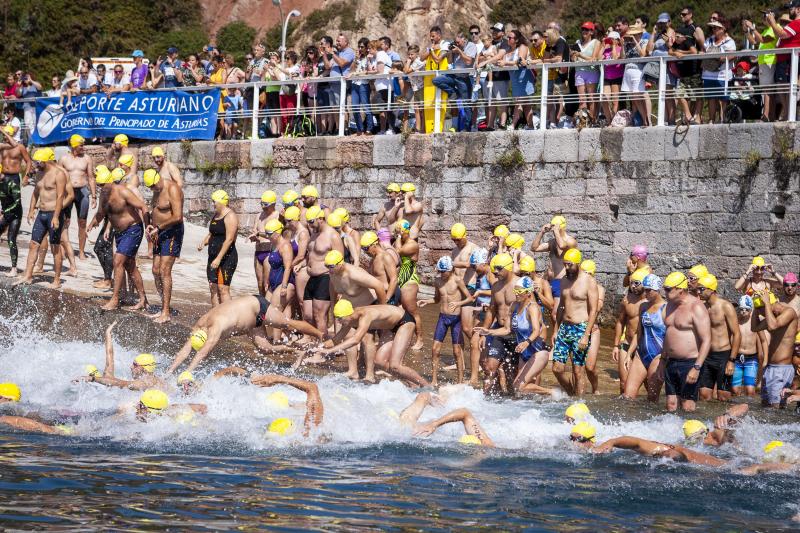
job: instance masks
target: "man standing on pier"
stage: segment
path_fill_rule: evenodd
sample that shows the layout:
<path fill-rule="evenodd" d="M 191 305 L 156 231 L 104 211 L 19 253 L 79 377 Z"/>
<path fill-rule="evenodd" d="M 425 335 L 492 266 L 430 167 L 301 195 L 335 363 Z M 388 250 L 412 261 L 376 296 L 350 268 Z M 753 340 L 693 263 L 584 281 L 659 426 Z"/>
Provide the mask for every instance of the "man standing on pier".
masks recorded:
<path fill-rule="evenodd" d="M 97 200 L 96 185 L 93 177 L 94 164 L 91 156 L 85 153 L 85 139 L 81 136 L 76 134 L 71 136 L 69 141 L 70 152 L 62 157 L 59 163 L 68 173 L 72 186 L 75 198 L 73 202 L 65 207 L 65 231 L 70 227 L 72 206 L 74 205 L 78 216 L 79 259 L 85 260 L 86 256 L 84 250 L 87 238 L 86 228 L 89 209 L 97 207 Z"/>
<path fill-rule="evenodd" d="M 552 291 L 555 302 L 555 307 L 558 308 L 561 295 L 561 283 L 566 273 L 563 257 L 567 250 L 573 248 L 577 249 L 578 245 L 577 240 L 566 232 L 566 227 L 567 221 L 561 214 L 553 217 L 549 224 L 545 224 L 537 234 L 532 243 L 530 248 L 532 252 L 548 252 L 553 277 L 550 281 Z M 552 232 L 553 238 L 546 242 L 542 242 L 545 233 Z"/>
<path fill-rule="evenodd" d="M 2 171 L 6 178 L 15 181 L 17 186 L 23 187 L 28 185 L 28 176 L 32 169 L 32 162 L 29 153 L 23 144 L 15 140 L 13 134 L 15 129 L 11 126 L 7 125 L 0 129 L 2 136 L 0 140 L 0 165 L 2 165 Z M 25 165 L 25 171 L 22 175 L 22 168 L 23 162 Z"/>
<path fill-rule="evenodd" d="M 157 146 L 152 149 L 151 153 L 156 169 L 163 180 L 170 180 L 175 182 L 182 188 L 184 184 L 184 181 L 177 166 L 173 163 L 167 160 L 163 148 L 159 146 Z"/>

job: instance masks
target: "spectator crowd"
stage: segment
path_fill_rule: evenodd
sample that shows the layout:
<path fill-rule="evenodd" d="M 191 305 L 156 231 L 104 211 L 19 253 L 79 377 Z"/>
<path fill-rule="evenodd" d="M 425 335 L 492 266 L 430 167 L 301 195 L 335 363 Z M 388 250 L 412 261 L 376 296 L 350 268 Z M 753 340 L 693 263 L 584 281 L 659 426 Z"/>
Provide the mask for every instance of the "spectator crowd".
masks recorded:
<path fill-rule="evenodd" d="M 118 92 L 148 89 L 243 84 L 222 89 L 217 136 L 224 139 L 249 137 L 252 128 L 253 105 L 258 105 L 258 137 L 325 135 L 338 135 L 342 126 L 346 134 L 365 135 L 433 131 L 434 88 L 448 97 L 443 130 L 458 131 L 539 128 L 544 119 L 548 128 L 623 126 L 649 126 L 655 124 L 653 97 L 660 85 L 666 88 L 665 123 L 676 125 L 729 122 L 788 120 L 791 55 L 776 50 L 800 46 L 800 0 L 792 0 L 776 11 L 741 21 L 741 39 L 737 43 L 730 21 L 721 11 L 713 11 L 707 23 L 695 22 L 693 7 L 685 6 L 676 13 L 661 12 L 653 21 L 648 15 L 582 22 L 579 29 L 580 38 L 571 43 L 564 35 L 569 32 L 554 21 L 527 34 L 499 22 L 487 29 L 476 25 L 446 38 L 438 25 L 431 28 L 428 42 L 408 45 L 401 55 L 387 35 L 378 39 L 324 36 L 301 51 L 287 50 L 285 57 L 257 42 L 239 66 L 233 55 L 208 44 L 199 54 L 170 47 L 164 55 L 148 61 L 141 50 L 132 51 L 133 66 L 94 64 L 89 57 L 81 59 L 78 71 L 52 76 L 48 88 L 25 70 L 7 74 L 4 122 L 15 128 L 17 140 L 26 126 L 35 123 L 35 104 L 28 100 L 14 105 L 15 98 L 58 97 L 63 105 L 86 94 L 102 92 L 110 98 Z M 547 117 L 539 116 L 541 90 L 548 92 Z M 343 100 L 347 109 L 341 126 L 339 108 Z M 714 54 L 738 51 L 742 53 L 722 58 Z M 671 58 L 662 72 L 659 57 Z M 255 82 L 278 82 L 257 87 L 244 85 Z M 614 60 L 653 59 L 614 64 Z M 439 71 L 425 77 L 425 71 Z"/>

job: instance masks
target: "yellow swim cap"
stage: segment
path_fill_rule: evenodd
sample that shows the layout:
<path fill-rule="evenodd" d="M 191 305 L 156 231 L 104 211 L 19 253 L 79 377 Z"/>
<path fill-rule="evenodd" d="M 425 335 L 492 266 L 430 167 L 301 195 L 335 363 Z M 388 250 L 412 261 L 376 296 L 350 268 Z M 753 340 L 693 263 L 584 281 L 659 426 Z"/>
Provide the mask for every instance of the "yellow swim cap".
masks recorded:
<path fill-rule="evenodd" d="M 156 389 L 148 389 L 140 396 L 140 403 L 150 411 L 162 411 L 169 406 L 169 400 L 167 395 L 163 391 Z"/>
<path fill-rule="evenodd" d="M 134 161 L 134 156 L 130 154 L 122 154 L 118 160 L 119 165 L 124 165 L 130 167 L 133 165 Z"/>
<path fill-rule="evenodd" d="M 319 193 L 316 187 L 312 185 L 306 185 L 301 191 L 301 196 L 306 197 L 319 198 Z"/>
<path fill-rule="evenodd" d="M 284 228 L 283 224 L 276 217 L 267 221 L 264 227 L 264 231 L 269 235 L 273 233 L 279 233 L 279 234 L 283 232 Z"/>
<path fill-rule="evenodd" d="M 161 178 L 159 173 L 154 169 L 147 169 L 143 174 L 143 181 L 145 186 L 149 188 L 152 187 L 159 182 Z"/>
<path fill-rule="evenodd" d="M 120 168 L 115 168 L 115 169 L 111 171 L 111 177 L 112 181 L 117 182 L 118 182 L 125 178 L 126 174 L 124 170 Z"/>
<path fill-rule="evenodd" d="M 462 239 L 466 237 L 467 231 L 467 227 L 462 223 L 456 223 L 452 225 L 450 232 L 452 239 Z"/>
<path fill-rule="evenodd" d="M 55 161 L 55 155 L 54 151 L 50 148 L 40 148 L 35 151 L 33 157 L 34 161 L 42 162 Z"/>
<path fill-rule="evenodd" d="M 492 270 L 497 270 L 495 269 L 500 268 L 511 271 L 513 269 L 513 265 L 514 261 L 511 255 L 507 253 L 503 253 L 495 256 L 492 260 L 491 264 Z"/>
<path fill-rule="evenodd" d="M 192 373 L 188 371 L 184 371 L 179 374 L 177 381 L 179 385 L 183 383 L 194 383 L 195 379 Z"/>
<path fill-rule="evenodd" d="M 85 140 L 82 136 L 77 134 L 73 134 L 69 139 L 69 143 L 70 147 L 74 148 L 82 145 L 85 144 Z"/>
<path fill-rule="evenodd" d="M 755 266 L 759 267 L 763 267 L 767 264 L 766 263 L 763 257 L 759 256 L 755 256 L 752 260 L 752 265 Z"/>
<path fill-rule="evenodd" d="M 698 281 L 699 285 L 710 290 L 715 291 L 717 290 L 718 283 L 717 279 L 714 275 L 710 274 L 706 274 L 705 276 L 701 277 Z"/>
<path fill-rule="evenodd" d="M 503 239 L 508 236 L 510 232 L 509 228 L 505 225 L 501 224 L 501 225 L 496 226 L 493 232 L 493 236 L 503 238 Z"/>
<path fill-rule="evenodd" d="M 129 140 L 126 134 L 119 134 L 115 136 L 113 141 L 115 144 L 119 144 L 123 146 L 123 147 L 127 147 L 129 143 Z"/>
<path fill-rule="evenodd" d="M 563 258 L 563 262 L 571 263 L 577 265 L 581 263 L 582 259 L 582 255 L 580 251 L 576 248 L 570 248 L 564 253 Z"/>
<path fill-rule="evenodd" d="M 590 411 L 588 407 L 585 403 L 581 402 L 577 402 L 572 404 L 566 409 L 565 414 L 565 418 L 574 421 L 580 421 L 590 415 Z"/>
<path fill-rule="evenodd" d="M 571 430 L 571 435 L 577 435 L 586 441 L 594 441 L 596 435 L 596 431 L 595 427 L 591 424 L 585 421 L 581 421 L 573 426 Z"/>
<path fill-rule="evenodd" d="M 409 221 L 405 219 L 400 219 L 395 223 L 396 227 L 400 232 L 401 233 L 410 233 L 411 225 Z"/>
<path fill-rule="evenodd" d="M 459 444 L 470 445 L 483 445 L 480 439 L 474 435 L 466 434 L 459 439 Z"/>
<path fill-rule="evenodd" d="M 84 372 L 86 376 L 93 377 L 100 377 L 100 374 L 101 375 L 99 370 L 96 366 L 91 364 L 88 364 L 84 366 Z"/>
<path fill-rule="evenodd" d="M 401 192 L 401 188 L 399 183 L 391 182 L 387 185 L 386 190 L 389 192 Z"/>
<path fill-rule="evenodd" d="M 558 226 L 562 228 L 562 229 L 566 227 L 566 218 L 561 215 L 556 215 L 551 219 L 550 224 L 554 226 Z"/>
<path fill-rule="evenodd" d="M 165 153 L 162 147 L 158 146 L 156 146 L 152 148 L 151 152 L 151 156 L 154 157 L 164 157 Z"/>
<path fill-rule="evenodd" d="M 306 210 L 306 220 L 311 221 L 322 218 L 325 219 L 325 214 L 322 208 L 316 205 L 311 207 Z"/>
<path fill-rule="evenodd" d="M 698 420 L 688 420 L 684 422 L 682 427 L 684 435 L 686 439 L 690 439 L 697 436 L 698 433 L 707 433 L 708 429 L 704 423 Z"/>
<path fill-rule="evenodd" d="M 283 214 L 285 220 L 290 221 L 300 221 L 300 209 L 296 206 L 291 206 L 286 208 Z"/>
<path fill-rule="evenodd" d="M 781 441 L 776 440 L 769 442 L 764 448 L 764 454 L 766 455 L 770 454 L 775 450 L 784 446 L 784 443 Z"/>
<path fill-rule="evenodd" d="M 796 335 L 794 343 L 797 345 L 800 344 L 800 331 L 798 331 Z"/>
<path fill-rule="evenodd" d="M 697 264 L 689 269 L 689 273 L 691 273 L 694 277 L 698 279 L 698 280 L 709 273 L 706 266 L 702 264 Z"/>
<path fill-rule="evenodd" d="M 665 279 L 663 285 L 666 288 L 671 288 L 688 289 L 688 280 L 686 276 L 681 272 L 676 271 L 669 274 Z"/>
<path fill-rule="evenodd" d="M 344 318 L 349 316 L 354 313 L 354 309 L 351 302 L 346 299 L 340 299 L 335 305 L 333 310 L 335 318 Z"/>
<path fill-rule="evenodd" d="M 344 262 L 344 257 L 342 253 L 337 250 L 331 250 L 325 255 L 324 262 L 326 266 L 335 266 L 339 264 Z"/>
<path fill-rule="evenodd" d="M 286 190 L 282 197 L 282 202 L 285 206 L 289 206 L 295 203 L 299 199 L 300 195 L 294 190 Z"/>
<path fill-rule="evenodd" d="M 404 192 L 414 192 L 416 191 L 416 187 L 413 183 L 409 182 L 406 182 L 401 185 L 401 191 Z"/>
<path fill-rule="evenodd" d="M 340 207 L 336 209 L 335 209 L 332 214 L 336 214 L 337 216 L 341 217 L 342 221 L 345 223 L 349 222 L 350 218 L 350 214 L 349 213 L 345 208 Z"/>
<path fill-rule="evenodd" d="M 137 356 L 134 360 L 134 364 L 142 368 L 146 371 L 150 373 L 154 373 L 156 368 L 156 362 L 155 358 L 152 354 L 148 353 L 144 353 Z"/>
<path fill-rule="evenodd" d="M 581 270 L 582 270 L 593 276 L 596 274 L 596 263 L 592 260 L 588 259 L 581 262 L 580 266 Z"/>
<path fill-rule="evenodd" d="M 280 391 L 275 391 L 268 395 L 266 400 L 269 405 L 276 408 L 285 409 L 290 406 L 288 396 L 284 393 Z"/>
<path fill-rule="evenodd" d="M 8 399 L 15 402 L 19 402 L 21 398 L 21 392 L 19 386 L 14 383 L 0 383 L 0 397 Z"/>
<path fill-rule="evenodd" d="M 190 338 L 191 346 L 193 350 L 198 351 L 204 346 L 207 340 L 207 332 L 202 329 L 198 329 L 191 334 Z"/>
<path fill-rule="evenodd" d="M 334 212 L 329 215 L 326 220 L 329 226 L 337 229 L 342 227 L 343 223 L 342 217 Z"/>
<path fill-rule="evenodd" d="M 650 272 L 645 268 L 641 268 L 634 271 L 630 276 L 630 280 L 637 282 L 642 283 L 645 278 Z"/>
<path fill-rule="evenodd" d="M 14 127 L 10 125 L 7 125 L 3 127 L 3 131 L 9 135 L 9 136 L 14 134 L 15 133 L 15 129 Z"/>
<path fill-rule="evenodd" d="M 229 201 L 229 196 L 227 192 L 220 189 L 213 192 L 211 196 L 212 201 L 227 206 Z"/>
<path fill-rule="evenodd" d="M 519 262 L 519 268 L 520 272 L 527 273 L 533 273 L 536 269 L 536 265 L 535 261 L 532 257 L 528 256 L 523 256 Z"/>
<path fill-rule="evenodd" d="M 104 165 L 98 165 L 95 169 L 95 180 L 97 184 L 102 185 L 108 184 L 113 182 L 113 179 L 111 175 L 111 171 Z"/>
<path fill-rule="evenodd" d="M 372 231 L 366 231 L 361 237 L 360 242 L 360 246 L 364 248 L 368 248 L 374 244 L 379 240 L 376 232 Z"/>
<path fill-rule="evenodd" d="M 293 430 L 294 426 L 294 422 L 290 419 L 286 418 L 277 418 L 270 423 L 268 427 L 268 432 L 272 434 L 277 435 L 284 436 L 290 434 Z"/>
<path fill-rule="evenodd" d="M 760 295 L 754 295 L 752 299 L 753 299 L 753 304 L 754 308 L 759 308 L 764 307 L 764 303 Z M 776 303 L 778 300 L 776 296 L 771 292 L 769 294 L 769 300 L 771 305 Z"/>
<path fill-rule="evenodd" d="M 277 201 L 277 196 L 275 192 L 271 190 L 267 190 L 262 193 L 260 202 L 267 204 L 275 204 Z"/>
<path fill-rule="evenodd" d="M 510 233 L 505 239 L 505 245 L 511 248 L 520 250 L 525 243 L 525 239 L 521 234 L 517 233 Z"/>

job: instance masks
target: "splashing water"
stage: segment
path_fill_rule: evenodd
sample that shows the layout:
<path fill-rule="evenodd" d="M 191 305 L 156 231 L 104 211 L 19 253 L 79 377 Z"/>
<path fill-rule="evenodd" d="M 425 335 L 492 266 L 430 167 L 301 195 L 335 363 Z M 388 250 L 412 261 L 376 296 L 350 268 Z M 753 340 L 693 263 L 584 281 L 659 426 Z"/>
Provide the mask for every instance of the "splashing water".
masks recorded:
<path fill-rule="evenodd" d="M 385 380 L 372 386 L 352 382 L 336 374 L 318 380 L 324 406 L 324 422 L 307 441 L 297 431 L 289 437 L 268 437 L 264 429 L 275 417 L 287 417 L 302 427 L 305 395 L 290 387 L 259 388 L 237 378 L 207 380 L 189 397 L 170 391 L 170 402 L 207 404 L 209 413 L 182 422 L 166 415 L 143 424 L 130 413 L 118 414 L 119 407 L 136 405 L 139 393 L 86 382 L 74 383 L 86 364 L 104 367 L 104 349 L 100 343 L 54 342 L 36 333 L 29 319 L 0 316 L 0 330 L 4 335 L 0 380 L 19 383 L 24 395 L 20 405 L 0 407 L 0 414 L 39 414 L 44 421 L 65 423 L 75 430 L 74 438 L 22 434 L 0 427 L 0 494 L 0 525 L 19 528 L 35 524 L 68 527 L 96 525 L 123 527 L 155 525 L 197 528 L 268 527 L 463 527 L 473 525 L 497 528 L 539 527 L 543 529 L 629 527 L 698 529 L 725 525 L 736 528 L 777 527 L 800 511 L 795 498 L 800 482 L 795 474 L 751 478 L 738 475 L 737 468 L 760 460 L 763 445 L 774 438 L 796 443 L 800 427 L 792 413 L 765 413 L 757 408 L 736 427 L 737 444 L 704 451 L 732 461 L 719 470 L 644 458 L 623 451 L 606 456 L 589 455 L 571 446 L 562 414 L 571 401 L 566 397 L 513 401 L 487 400 L 480 392 L 466 387 L 449 387 L 444 405 L 429 406 L 419 419 L 424 423 L 460 406 L 470 409 L 497 445 L 497 450 L 470 449 L 456 443 L 464 431 L 460 424 L 447 425 L 428 438 L 416 438 L 398 422 L 398 415 L 416 396 L 399 382 Z M 606 396 L 588 399 L 600 441 L 623 434 L 680 444 L 682 418 L 642 402 L 619 402 Z M 115 345 L 117 376 L 127 379 L 135 353 Z M 725 406 L 710 403 L 694 416 L 710 424 Z M 287 394 L 291 405 L 284 409 L 266 400 L 277 389 Z M 80 512 L 84 507 L 100 510 L 105 518 Z M 156 354 L 163 370 L 171 355 Z"/>

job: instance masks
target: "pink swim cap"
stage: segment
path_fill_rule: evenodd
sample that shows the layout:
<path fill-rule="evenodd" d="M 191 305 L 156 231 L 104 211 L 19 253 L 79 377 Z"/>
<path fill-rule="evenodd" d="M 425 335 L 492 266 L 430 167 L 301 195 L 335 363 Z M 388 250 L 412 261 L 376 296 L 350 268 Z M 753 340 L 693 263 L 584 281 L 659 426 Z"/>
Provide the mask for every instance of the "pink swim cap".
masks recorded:
<path fill-rule="evenodd" d="M 635 245 L 631 251 L 630 255 L 642 259 L 647 259 L 649 254 L 646 245 Z"/>
<path fill-rule="evenodd" d="M 377 234 L 378 238 L 381 243 L 387 243 L 391 242 L 391 235 L 390 231 L 386 228 L 382 228 L 378 230 Z"/>
<path fill-rule="evenodd" d="M 783 283 L 795 284 L 799 281 L 796 275 L 792 272 L 788 272 L 784 277 L 783 281 L 785 282 Z"/>

